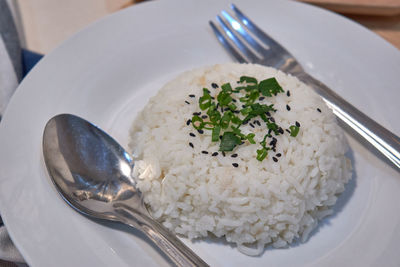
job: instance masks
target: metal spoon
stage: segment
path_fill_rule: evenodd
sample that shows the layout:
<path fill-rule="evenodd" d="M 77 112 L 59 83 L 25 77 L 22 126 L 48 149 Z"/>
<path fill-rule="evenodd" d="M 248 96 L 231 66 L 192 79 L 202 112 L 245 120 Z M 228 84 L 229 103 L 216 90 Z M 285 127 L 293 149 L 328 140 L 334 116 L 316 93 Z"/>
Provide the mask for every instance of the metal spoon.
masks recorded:
<path fill-rule="evenodd" d="M 129 154 L 112 138 L 100 129 L 82 118 L 68 114 L 61 114 L 50 119 L 45 128 L 43 136 L 43 151 L 45 163 L 53 183 L 65 201 L 78 212 L 95 218 L 120 222 L 138 229 L 146 235 L 178 266 L 209 266 L 201 259 L 175 236 L 152 218 L 144 205 L 142 194 L 135 186 L 135 182 L 131 175 L 134 163 Z"/>

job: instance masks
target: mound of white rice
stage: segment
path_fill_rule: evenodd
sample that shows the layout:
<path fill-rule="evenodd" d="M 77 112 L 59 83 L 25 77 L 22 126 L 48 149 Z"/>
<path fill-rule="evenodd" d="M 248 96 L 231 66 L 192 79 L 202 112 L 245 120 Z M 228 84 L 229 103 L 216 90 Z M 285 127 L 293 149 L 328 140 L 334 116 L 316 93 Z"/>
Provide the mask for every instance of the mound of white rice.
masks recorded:
<path fill-rule="evenodd" d="M 348 148 L 343 132 L 338 126 L 334 116 L 321 99 L 309 88 L 298 80 L 275 69 L 258 65 L 230 63 L 206 67 L 186 72 L 167 84 L 152 98 L 136 119 L 132 127 L 130 147 L 137 160 L 134 171 L 140 189 L 143 193 L 152 216 L 173 232 L 193 239 L 207 236 L 211 233 L 218 237 L 225 237 L 228 242 L 236 243 L 240 251 L 249 255 L 259 255 L 267 244 L 271 244 L 275 247 L 285 247 L 298 237 L 303 241 L 316 226 L 319 220 L 333 212 L 328 208 L 335 204 L 338 193 L 342 192 L 351 175 L 350 161 L 344 155 Z M 256 159 L 256 150 L 260 148 L 259 143 L 267 131 L 265 126 L 253 128 L 248 124 L 241 127 L 243 133 L 256 133 L 255 144 L 246 143 L 223 155 L 220 151 L 216 157 L 211 154 L 219 151 L 219 142 L 211 142 L 211 131 L 206 130 L 200 135 L 187 121 L 192 118 L 194 112 L 199 112 L 198 98 L 203 94 L 203 87 L 209 88 L 211 95 L 216 95 L 220 89 L 214 89 L 210 84 L 215 83 L 219 85 L 229 82 L 233 87 L 237 85 L 238 78 L 243 75 L 256 77 L 259 81 L 274 76 L 286 92 L 264 99 L 263 103 L 273 104 L 277 111 L 273 116 L 277 124 L 286 130 L 297 121 L 301 126 L 297 136 L 293 137 L 286 133 L 277 136 L 276 152 L 270 151 L 266 159 L 262 161 Z M 232 163 L 237 163 L 239 167 L 234 167 Z M 290 105 L 290 112 L 285 106 Z M 238 157 L 230 157 L 234 153 Z M 196 97 L 189 97 L 190 93 Z M 195 137 L 189 136 L 194 133 Z"/>

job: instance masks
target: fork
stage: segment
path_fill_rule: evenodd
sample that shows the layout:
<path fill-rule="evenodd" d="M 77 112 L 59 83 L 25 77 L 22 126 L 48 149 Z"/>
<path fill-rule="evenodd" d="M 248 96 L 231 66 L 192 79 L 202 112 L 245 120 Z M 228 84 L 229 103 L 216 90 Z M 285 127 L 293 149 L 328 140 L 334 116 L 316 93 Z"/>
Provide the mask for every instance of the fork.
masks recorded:
<path fill-rule="evenodd" d="M 263 31 L 246 16 L 232 3 L 231 7 L 233 15 L 225 11 L 221 12 L 222 16 L 216 16 L 219 27 L 212 21 L 209 22 L 215 34 L 219 41 L 230 54 L 240 63 L 254 63 L 273 67 L 297 77 L 301 81 L 308 85 L 316 91 L 339 119 L 347 125 L 363 138 L 387 158 L 400 170 L 400 138 L 370 118 L 337 94 L 321 82 L 305 72 L 303 68 L 293 55 L 277 42 Z"/>

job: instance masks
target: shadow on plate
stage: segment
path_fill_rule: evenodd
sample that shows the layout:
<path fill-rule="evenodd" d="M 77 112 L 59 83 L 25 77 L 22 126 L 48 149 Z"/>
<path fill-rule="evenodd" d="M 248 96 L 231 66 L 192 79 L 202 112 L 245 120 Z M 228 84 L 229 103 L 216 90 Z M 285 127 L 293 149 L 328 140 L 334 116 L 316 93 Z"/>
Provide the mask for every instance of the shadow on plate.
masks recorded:
<path fill-rule="evenodd" d="M 142 240 L 151 247 L 164 259 L 169 266 L 175 266 L 173 262 L 169 259 L 169 257 L 165 255 L 163 251 L 159 248 L 144 234 L 139 230 L 121 223 L 117 222 L 108 221 L 97 219 L 95 219 L 91 217 L 85 216 L 86 217 L 92 221 L 103 226 L 127 233 L 141 239 Z"/>

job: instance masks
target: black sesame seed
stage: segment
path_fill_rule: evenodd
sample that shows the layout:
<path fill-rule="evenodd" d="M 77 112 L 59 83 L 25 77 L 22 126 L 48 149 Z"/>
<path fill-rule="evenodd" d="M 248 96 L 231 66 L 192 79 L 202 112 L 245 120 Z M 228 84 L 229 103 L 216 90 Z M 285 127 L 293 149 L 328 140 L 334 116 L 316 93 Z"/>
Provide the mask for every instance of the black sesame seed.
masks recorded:
<path fill-rule="evenodd" d="M 268 118 L 270 119 L 270 121 L 275 123 L 275 119 L 272 117 Z"/>
<path fill-rule="evenodd" d="M 186 101 L 185 102 L 186 104 L 190 104 L 190 102 Z"/>
<path fill-rule="evenodd" d="M 215 100 L 214 99 L 216 98 L 212 96 L 211 95 L 211 99 Z"/>
<path fill-rule="evenodd" d="M 230 110 L 230 108 L 226 108 L 222 111 L 226 111 Z"/>
<path fill-rule="evenodd" d="M 289 112 L 291 109 L 289 105 L 286 105 L 286 108 Z"/>
<path fill-rule="evenodd" d="M 194 145 L 190 142 L 189 143 L 189 147 L 190 145 L 193 149 L 194 147 Z"/>
<path fill-rule="evenodd" d="M 280 127 L 279 126 L 278 132 L 281 134 L 285 133 L 284 132 L 284 130 Z"/>
<path fill-rule="evenodd" d="M 197 136 L 193 133 L 188 134 L 193 137 L 195 137 Z"/>
<path fill-rule="evenodd" d="M 250 120 L 244 120 L 242 123 L 242 125 L 246 125 L 249 121 Z"/>
<path fill-rule="evenodd" d="M 219 107 L 219 103 L 217 103 L 216 108 L 217 110 Z"/>
<path fill-rule="evenodd" d="M 224 151 L 222 151 L 222 154 L 225 158 L 226 155 Z"/>
<path fill-rule="evenodd" d="M 255 128 L 255 126 L 251 123 L 248 124 L 253 128 Z"/>
<path fill-rule="evenodd" d="M 265 97 L 261 96 L 263 97 L 259 97 L 259 101 L 261 101 L 265 99 Z"/>
<path fill-rule="evenodd" d="M 212 152 L 212 156 L 217 156 L 218 154 L 218 152 L 214 152 L 213 154 Z"/>
<path fill-rule="evenodd" d="M 206 154 L 208 154 L 208 151 L 203 151 L 205 150 L 201 151 L 201 153 Z"/>
<path fill-rule="evenodd" d="M 201 114 L 201 112 L 194 112 L 193 115 L 198 116 L 202 115 Z"/>
<path fill-rule="evenodd" d="M 277 153 L 276 155 L 277 157 L 281 157 L 281 153 Z"/>
<path fill-rule="evenodd" d="M 284 130 L 290 134 L 292 132 L 290 130 L 286 129 Z"/>
<path fill-rule="evenodd" d="M 218 84 L 214 83 L 212 83 L 211 86 L 215 89 L 219 87 Z"/>
<path fill-rule="evenodd" d="M 242 105 L 242 108 L 246 108 L 246 105 Z"/>
<path fill-rule="evenodd" d="M 240 165 L 237 163 L 233 163 L 231 164 L 235 167 L 238 167 Z"/>
<path fill-rule="evenodd" d="M 268 110 L 265 114 L 269 117 L 271 117 L 270 111 L 269 113 Z"/>
<path fill-rule="evenodd" d="M 190 125 L 191 121 L 191 119 L 188 119 L 186 123 L 186 125 Z"/>
<path fill-rule="evenodd" d="M 189 97 L 194 98 L 196 96 L 194 94 L 190 94 Z"/>
<path fill-rule="evenodd" d="M 296 120 L 295 125 L 298 127 L 300 127 L 300 123 L 297 121 Z"/>
<path fill-rule="evenodd" d="M 274 152 L 276 152 L 276 148 L 275 147 L 271 150 Z"/>
<path fill-rule="evenodd" d="M 290 91 L 288 90 L 286 94 L 289 98 L 290 95 Z"/>
<path fill-rule="evenodd" d="M 278 161 L 278 159 L 274 157 L 272 157 L 273 161 L 276 162 Z"/>
<path fill-rule="evenodd" d="M 202 115 L 201 118 L 205 119 L 209 116 L 206 115 Z"/>
<path fill-rule="evenodd" d="M 317 108 L 317 111 L 321 113 L 322 112 L 320 108 Z"/>
<path fill-rule="evenodd" d="M 236 99 L 232 99 L 232 100 L 235 104 L 237 101 Z"/>
<path fill-rule="evenodd" d="M 203 134 L 205 132 L 201 129 L 196 130 L 201 134 Z"/>
<path fill-rule="evenodd" d="M 261 126 L 261 125 L 260 121 L 256 120 L 253 122 L 259 126 Z"/>
<path fill-rule="evenodd" d="M 235 153 L 235 154 L 230 155 L 232 156 L 230 157 L 235 158 L 239 155 Z"/>
<path fill-rule="evenodd" d="M 238 110 L 234 110 L 233 113 L 238 114 L 241 112 Z"/>
<path fill-rule="evenodd" d="M 220 135 L 219 137 L 220 141 L 222 139 L 222 135 Z"/>

